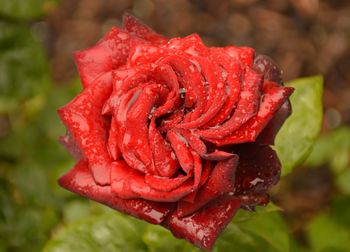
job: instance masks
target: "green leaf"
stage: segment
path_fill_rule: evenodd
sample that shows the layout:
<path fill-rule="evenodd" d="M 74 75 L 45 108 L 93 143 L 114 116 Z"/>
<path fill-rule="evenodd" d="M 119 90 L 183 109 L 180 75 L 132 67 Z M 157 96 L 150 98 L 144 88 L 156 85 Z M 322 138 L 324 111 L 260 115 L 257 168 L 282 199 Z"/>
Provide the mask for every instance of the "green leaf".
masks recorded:
<path fill-rule="evenodd" d="M 62 228 L 47 244 L 44 251 L 46 252 L 85 251 L 124 251 L 175 252 L 179 251 L 188 252 L 198 252 L 202 251 L 183 239 L 178 239 L 173 236 L 170 231 L 160 226 L 154 225 L 114 212 L 103 214 L 97 217 L 89 218 L 79 222 L 74 223 Z M 252 218 L 238 221 L 234 218 L 219 238 L 212 251 L 214 252 L 227 251 L 233 251 L 248 252 L 252 251 L 289 252 L 289 238 L 286 226 L 278 212 L 273 207 L 268 211 L 259 211 L 254 214 Z"/>
<path fill-rule="evenodd" d="M 170 231 L 160 226 L 151 225 L 147 225 L 145 232 L 142 236 L 142 240 L 148 246 L 148 251 L 153 252 L 161 252 L 165 251 L 170 252 L 175 252 L 179 251 L 188 252 L 200 252 L 201 250 L 193 246 L 189 243 L 181 239 L 177 239 L 172 235 Z"/>
<path fill-rule="evenodd" d="M 147 251 L 144 243 L 142 242 L 141 237 L 145 224 L 137 220 L 129 218 L 117 213 L 108 213 L 103 215 L 86 219 L 83 221 L 74 223 L 61 229 L 57 235 L 47 243 L 44 249 L 44 252 L 69 252 L 73 251 L 96 252 L 100 251 L 107 252 L 118 252 L 131 251 L 140 252 Z"/>
<path fill-rule="evenodd" d="M 350 196 L 348 195 L 336 195 L 332 201 L 331 208 L 331 215 L 332 219 L 338 223 L 339 225 L 346 226 L 350 232 L 350 214 L 349 216 L 350 208 Z"/>
<path fill-rule="evenodd" d="M 239 225 L 241 229 L 245 231 L 249 234 L 254 235 L 258 237 L 266 243 L 265 248 L 261 251 L 276 251 L 285 252 L 289 251 L 289 236 L 287 227 L 278 211 L 272 211 L 268 212 L 256 213 L 256 215 L 248 221 L 244 222 Z"/>
<path fill-rule="evenodd" d="M 346 195 L 350 195 L 350 182 L 349 184 L 350 178 L 350 167 L 347 168 L 347 169 L 342 172 L 338 174 L 337 175 L 335 179 L 336 181 L 337 189 L 342 193 Z"/>
<path fill-rule="evenodd" d="M 311 77 L 294 80 L 286 83 L 286 86 L 290 86 L 296 88 L 290 99 L 292 104 L 293 113 L 287 120 L 278 134 L 276 138 L 276 143 L 275 147 L 283 166 L 282 173 L 285 174 L 289 173 L 293 168 L 302 163 L 310 152 L 313 144 L 321 129 L 322 117 L 323 113 L 322 108 L 323 78 L 319 76 Z"/>
<path fill-rule="evenodd" d="M 308 234 L 311 247 L 312 251 L 319 252 L 329 252 L 333 251 L 338 252 L 345 252 L 349 251 L 350 245 L 350 234 L 349 229 L 347 229 L 343 226 L 334 221 L 328 214 L 325 213 L 320 215 L 313 219 L 308 228 Z"/>
<path fill-rule="evenodd" d="M 350 166 L 350 128 L 343 126 L 327 133 L 318 138 L 314 145 L 311 153 L 305 162 L 305 166 L 318 167 L 323 165 L 327 165 L 337 174 L 341 173 L 347 170 Z"/>
<path fill-rule="evenodd" d="M 36 18 L 41 16 L 54 7 L 58 0 L 24 0 L 26 1 L 20 0 L 0 0 L 0 15 L 6 18 L 16 19 L 23 20 Z"/>

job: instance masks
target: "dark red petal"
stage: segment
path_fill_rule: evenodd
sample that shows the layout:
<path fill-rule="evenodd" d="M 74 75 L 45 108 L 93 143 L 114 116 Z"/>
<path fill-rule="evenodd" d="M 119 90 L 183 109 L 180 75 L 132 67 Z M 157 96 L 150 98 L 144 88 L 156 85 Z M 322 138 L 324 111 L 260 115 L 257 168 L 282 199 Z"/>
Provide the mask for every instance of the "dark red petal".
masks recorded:
<path fill-rule="evenodd" d="M 175 73 L 172 68 L 168 65 L 161 65 L 160 63 L 159 67 L 156 68 L 154 72 L 154 78 L 157 84 L 158 83 L 162 83 L 166 85 L 170 91 L 167 97 L 165 102 L 154 111 L 153 116 L 158 117 L 159 117 L 165 114 L 172 112 L 179 107 L 181 103 L 179 95 L 179 85 L 176 74 Z"/>
<path fill-rule="evenodd" d="M 126 130 L 122 142 L 122 154 L 126 162 L 133 168 L 145 173 L 155 174 L 154 168 L 152 162 L 152 152 L 148 140 L 148 122 L 150 113 L 152 109 L 156 104 L 159 98 L 158 93 L 158 85 L 150 82 L 141 92 L 134 103 L 131 106 L 127 113 L 125 124 Z"/>
<path fill-rule="evenodd" d="M 154 189 L 161 191 L 168 192 L 173 190 L 179 187 L 186 181 L 193 176 L 191 175 L 193 174 L 189 174 L 185 175 L 180 175 L 174 178 L 160 177 L 161 176 L 151 175 L 145 175 L 145 181 L 148 185 Z"/>
<path fill-rule="evenodd" d="M 220 233 L 224 230 L 240 206 L 240 201 L 236 198 L 224 196 L 219 199 L 212 202 L 202 209 L 187 217 L 181 218 L 177 215 L 177 210 L 168 216 L 163 225 L 171 231 L 175 237 L 185 239 L 199 247 L 206 250 L 210 250 L 213 246 Z"/>
<path fill-rule="evenodd" d="M 153 160 L 155 168 L 160 176 L 167 177 L 172 177 L 176 172 L 180 166 L 176 158 L 176 156 L 171 147 L 169 143 L 167 142 L 156 128 L 155 121 L 152 117 L 149 127 L 149 143 L 152 150 L 153 156 Z"/>
<path fill-rule="evenodd" d="M 231 57 L 235 60 L 238 60 L 248 67 L 252 67 L 254 58 L 255 52 L 253 48 L 245 47 L 227 46 L 228 47 L 224 47 L 225 52 Z"/>
<path fill-rule="evenodd" d="M 279 181 L 280 176 L 281 164 L 275 151 L 270 146 L 261 146 L 256 143 L 250 143 L 235 146 L 235 151 L 240 158 L 236 173 L 235 188 L 235 195 L 239 195 L 243 198 L 249 198 L 251 202 L 244 202 L 247 204 L 255 205 L 260 202 L 261 197 L 266 195 L 268 189 L 274 185 Z"/>
<path fill-rule="evenodd" d="M 118 124 L 116 119 L 113 115 L 111 121 L 111 122 L 108 139 L 107 146 L 109 153 L 113 160 L 116 160 L 120 158 L 121 156 L 121 152 L 118 146 L 118 141 L 117 143 L 118 137 Z"/>
<path fill-rule="evenodd" d="M 154 68 L 149 65 L 141 65 L 143 66 L 138 66 L 131 69 L 120 69 L 113 71 L 113 91 L 112 95 L 114 95 L 117 100 L 130 90 L 150 81 L 150 77 Z M 113 107 L 116 105 L 112 103 Z"/>
<path fill-rule="evenodd" d="M 185 90 L 185 107 L 192 107 L 193 104 L 195 104 L 195 108 L 194 108 L 192 113 L 197 114 L 201 114 L 203 111 L 206 102 L 205 91 L 200 74 L 198 72 L 193 64 L 185 58 L 173 55 L 174 56 L 169 56 L 163 59 L 161 63 L 165 64 L 169 64 L 174 70 L 177 73 L 179 82 L 180 82 Z"/>
<path fill-rule="evenodd" d="M 110 186 L 99 186 L 95 184 L 93 177 L 92 177 L 86 162 L 80 160 L 73 169 L 59 179 L 59 184 L 66 189 L 85 197 L 99 202 L 117 210 L 147 221 L 154 224 L 158 224 L 162 222 L 169 213 L 173 211 L 175 205 L 171 203 L 162 203 L 144 200 L 142 199 L 134 199 L 126 200 L 116 197 L 112 192 Z"/>
<path fill-rule="evenodd" d="M 263 100 L 260 106 L 258 114 L 250 119 L 250 120 L 233 133 L 222 139 L 214 139 L 206 138 L 206 140 L 212 142 L 218 146 L 248 142 L 255 141 L 260 132 L 261 132 L 277 111 L 288 98 L 292 93 L 294 89 L 289 87 L 278 87 L 274 86 L 269 88 L 263 96 Z"/>
<path fill-rule="evenodd" d="M 203 156 L 201 157 L 208 160 L 217 161 L 221 161 L 230 158 L 235 155 L 235 154 L 228 152 L 218 150 L 213 152 L 201 155 Z"/>
<path fill-rule="evenodd" d="M 169 141 L 173 149 L 180 164 L 182 169 L 187 173 L 191 172 L 193 169 L 193 157 L 190 150 L 186 139 L 179 134 L 171 130 L 167 132 L 167 138 Z"/>
<path fill-rule="evenodd" d="M 259 135 L 256 141 L 261 144 L 268 145 L 273 145 L 276 136 L 286 119 L 289 117 L 292 111 L 291 105 L 288 99 L 280 108 L 274 116 Z"/>
<path fill-rule="evenodd" d="M 192 121 L 186 120 L 177 127 L 184 128 L 188 129 L 201 127 L 213 118 L 220 110 L 225 103 L 227 96 L 226 89 L 219 67 L 216 63 L 206 59 L 200 58 L 196 58 L 202 70 L 202 74 L 209 85 L 207 93 L 204 88 L 204 90 L 200 92 L 202 99 L 206 101 L 204 113 L 201 114 L 197 117 L 191 117 Z M 203 97 L 203 94 L 206 94 L 206 97 Z"/>
<path fill-rule="evenodd" d="M 200 157 L 195 151 L 191 151 L 192 157 L 193 155 L 194 171 L 194 183 L 193 187 L 197 189 L 201 182 L 202 170 L 202 161 Z"/>
<path fill-rule="evenodd" d="M 160 48 L 158 45 L 154 44 L 143 44 L 135 43 L 131 49 L 130 54 L 127 61 L 127 68 L 131 68 L 144 65 L 145 64 L 155 63 L 159 63 L 159 60 L 169 55 L 169 51 L 163 48 Z"/>
<path fill-rule="evenodd" d="M 141 198 L 154 201 L 161 202 L 176 202 L 180 199 L 184 197 L 193 191 L 197 189 L 194 185 L 193 179 L 188 180 L 184 182 L 181 186 L 169 192 L 157 190 L 148 185 L 145 181 L 144 174 L 134 169 L 129 166 L 123 161 L 116 161 L 112 163 L 112 169 L 111 173 L 112 181 L 112 193 L 118 197 L 124 199 L 130 199 Z"/>
<path fill-rule="evenodd" d="M 117 124 L 117 140 L 119 149 L 122 150 L 124 136 L 126 128 L 126 123 L 127 113 L 132 105 L 134 104 L 141 92 L 143 86 L 142 86 L 131 89 L 126 94 L 121 97 L 118 106 L 114 111 L 114 117 L 116 118 Z"/>
<path fill-rule="evenodd" d="M 148 26 L 146 25 L 135 17 L 127 13 L 125 13 L 123 17 L 123 29 L 143 39 L 156 43 L 166 43 L 168 39 L 154 31 Z"/>
<path fill-rule="evenodd" d="M 264 80 L 271 81 L 277 83 L 282 84 L 283 81 L 282 76 L 282 72 L 280 68 L 277 65 L 271 58 L 265 55 L 258 55 L 256 58 L 255 56 L 253 68 L 264 76 Z"/>
<path fill-rule="evenodd" d="M 129 53 L 130 49 L 130 41 L 134 39 L 127 33 L 115 27 L 113 27 L 110 32 L 106 34 L 104 38 L 96 45 L 88 49 L 81 51 L 76 52 L 74 56 L 81 80 L 84 87 L 86 87 L 93 84 L 94 80 L 102 74 L 109 72 L 117 68 L 125 63 Z"/>
<path fill-rule="evenodd" d="M 188 130 L 182 129 L 176 129 L 176 131 L 180 133 L 186 140 L 193 150 L 200 155 L 204 155 L 207 151 L 206 145 L 203 142 L 199 137 L 197 137 L 199 136 Z"/>
<path fill-rule="evenodd" d="M 158 128 L 160 132 L 166 132 L 173 128 L 180 123 L 183 117 L 184 113 L 184 108 L 176 110 L 173 114 L 172 114 L 168 117 L 165 119 L 161 121 L 161 124 L 159 128 Z"/>
<path fill-rule="evenodd" d="M 85 159 L 84 155 L 81 150 L 79 146 L 75 140 L 73 138 L 70 132 L 67 129 L 67 132 L 65 136 L 61 136 L 59 137 L 59 141 L 71 154 L 75 159 L 76 160 Z"/>
<path fill-rule="evenodd" d="M 218 62 L 219 65 L 223 68 L 221 72 L 225 81 L 226 85 L 225 87 L 227 95 L 227 99 L 225 103 L 216 116 L 212 119 L 205 125 L 202 127 L 205 128 L 215 126 L 221 123 L 227 119 L 230 115 L 234 108 L 239 98 L 241 87 L 242 73 L 242 69 L 239 63 L 231 60 L 229 56 L 223 53 L 216 53 L 216 51 L 211 50 L 211 57 Z"/>
<path fill-rule="evenodd" d="M 238 156 L 234 154 L 234 156 L 224 161 L 219 161 L 213 170 L 208 180 L 204 186 L 200 188 L 193 203 L 184 202 L 184 201 L 178 203 L 178 209 L 177 213 L 179 217 L 183 217 L 193 213 L 211 201 L 226 193 L 233 192 L 234 185 L 235 179 L 235 174 L 238 161 Z"/>
<path fill-rule="evenodd" d="M 69 103 L 58 110 L 59 116 L 70 132 L 89 162 L 89 166 L 96 182 L 100 185 L 105 185 L 110 184 L 110 165 L 111 161 L 106 145 L 108 130 L 108 121 L 101 115 L 102 107 L 112 91 L 111 77 L 111 73 L 106 73 L 95 80 L 94 84 L 84 89 L 82 93 Z"/>
<path fill-rule="evenodd" d="M 205 160 L 203 160 L 203 163 L 201 167 L 202 168 L 200 182 L 198 186 L 198 188 L 202 187 L 207 181 L 210 175 L 213 168 L 213 166 L 212 162 Z M 181 201 L 193 203 L 196 197 L 198 190 L 192 192 L 183 198 L 182 197 Z"/>
<path fill-rule="evenodd" d="M 168 48 L 177 51 L 183 52 L 189 55 L 197 57 L 197 56 L 206 57 L 208 56 L 208 50 L 201 39 L 198 35 L 199 34 L 192 34 L 183 38 L 175 38 L 171 39 L 168 43 Z"/>
<path fill-rule="evenodd" d="M 206 130 L 201 130 L 196 132 L 201 136 L 205 138 L 217 139 L 221 139 L 233 132 L 239 128 L 251 118 L 257 114 L 259 108 L 262 84 L 262 76 L 254 72 L 253 70 L 247 69 L 246 73 L 245 73 L 239 100 L 236 108 L 231 118 L 223 124 L 218 127 L 211 128 Z"/>

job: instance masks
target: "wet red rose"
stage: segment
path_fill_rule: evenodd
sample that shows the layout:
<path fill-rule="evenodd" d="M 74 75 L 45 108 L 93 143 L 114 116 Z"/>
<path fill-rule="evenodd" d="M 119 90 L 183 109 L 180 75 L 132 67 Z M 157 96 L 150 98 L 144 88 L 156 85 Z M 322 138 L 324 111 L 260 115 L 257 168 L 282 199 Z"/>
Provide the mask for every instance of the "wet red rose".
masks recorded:
<path fill-rule="evenodd" d="M 270 147 L 277 132 L 291 111 L 288 99 L 293 90 L 282 85 L 281 71 L 267 56 L 256 56 L 253 48 L 232 46 L 222 47 L 206 47 L 198 35 L 193 34 L 186 37 L 169 39 L 156 33 L 130 15 L 124 15 L 123 28 L 114 28 L 96 45 L 86 50 L 75 53 L 75 59 L 84 89 L 75 99 L 59 110 L 59 114 L 67 129 L 67 135 L 61 138 L 61 142 L 70 150 L 77 160 L 76 166 L 59 180 L 60 185 L 71 191 L 152 223 L 162 225 L 170 230 L 176 237 L 183 238 L 204 249 L 211 249 L 219 234 L 230 221 L 239 208 L 252 209 L 257 205 L 268 204 L 268 189 L 279 181 L 281 165 L 275 151 Z"/>

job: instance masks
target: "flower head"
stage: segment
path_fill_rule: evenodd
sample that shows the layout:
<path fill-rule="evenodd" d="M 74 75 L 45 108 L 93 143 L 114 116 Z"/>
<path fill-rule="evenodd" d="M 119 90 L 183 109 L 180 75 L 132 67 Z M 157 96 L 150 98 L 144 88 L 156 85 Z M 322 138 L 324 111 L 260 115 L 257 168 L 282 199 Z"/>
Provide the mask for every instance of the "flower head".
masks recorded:
<path fill-rule="evenodd" d="M 229 222 L 239 207 L 249 209 L 268 203 L 267 189 L 279 181 L 280 163 L 276 154 L 270 147 L 278 130 L 291 111 L 288 99 L 293 90 L 282 85 L 281 71 L 267 56 L 256 56 L 253 48 L 230 46 L 221 48 L 205 46 L 198 35 L 193 34 L 183 38 L 168 39 L 156 33 L 130 15 L 124 15 L 123 29 L 113 28 L 97 45 L 74 54 L 84 89 L 76 98 L 59 110 L 59 114 L 67 129 L 68 134 L 60 139 L 77 159 L 77 165 L 58 181 L 62 186 L 74 192 L 155 224 L 160 224 L 172 231 L 174 235 L 188 240 L 201 248 L 210 249 L 219 234 Z"/>

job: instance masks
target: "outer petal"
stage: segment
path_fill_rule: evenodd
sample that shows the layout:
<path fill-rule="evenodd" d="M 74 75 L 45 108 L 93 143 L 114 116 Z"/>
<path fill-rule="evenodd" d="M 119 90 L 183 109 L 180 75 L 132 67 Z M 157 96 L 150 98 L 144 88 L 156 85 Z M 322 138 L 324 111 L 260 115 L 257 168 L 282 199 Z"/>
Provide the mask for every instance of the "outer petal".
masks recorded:
<path fill-rule="evenodd" d="M 223 231 L 234 215 L 240 206 L 240 200 L 236 198 L 228 196 L 224 196 L 219 199 L 214 201 L 204 208 L 187 217 L 181 218 L 178 215 L 176 211 L 169 216 L 163 224 L 166 227 L 178 238 L 183 238 L 203 249 L 210 250 L 213 246 L 220 233 Z"/>
<path fill-rule="evenodd" d="M 81 150 L 78 145 L 69 131 L 68 130 L 65 136 L 60 136 L 59 139 L 60 143 L 68 150 L 75 159 L 76 160 L 85 159 L 85 158 Z"/>
<path fill-rule="evenodd" d="M 263 74 L 265 80 L 271 81 L 275 82 L 279 84 L 282 84 L 283 80 L 282 79 L 282 72 L 280 69 L 273 60 L 269 57 L 265 55 L 258 55 L 256 58 L 255 56 L 253 68 L 258 72 L 262 74 Z"/>
<path fill-rule="evenodd" d="M 158 43 L 162 44 L 167 42 L 167 38 L 159 34 L 154 31 L 148 26 L 143 23 L 133 16 L 127 13 L 123 15 L 123 29 L 141 38 L 149 41 L 154 43 Z"/>
<path fill-rule="evenodd" d="M 289 117 L 292 111 L 291 105 L 288 99 L 281 107 L 267 125 L 264 129 L 260 134 L 256 141 L 264 145 L 273 145 L 276 136 L 286 119 Z"/>
<path fill-rule="evenodd" d="M 158 224 L 162 222 L 169 213 L 173 211 L 175 205 L 171 203 L 162 203 L 149 201 L 141 199 L 132 199 L 126 200 L 118 198 L 113 194 L 110 186 L 98 186 L 95 182 L 91 174 L 85 161 L 79 161 L 73 169 L 59 179 L 59 184 L 63 187 L 71 191 L 80 195 L 99 202 L 117 210 L 147 221 L 154 224 Z"/>
<path fill-rule="evenodd" d="M 109 72 L 117 68 L 125 63 L 130 50 L 130 43 L 133 38 L 129 34 L 125 32 L 120 30 L 119 28 L 113 27 L 99 43 L 92 47 L 85 50 L 76 52 L 74 56 L 79 72 L 80 77 L 84 87 L 91 85 L 95 79 L 99 76 L 104 73 Z"/>
<path fill-rule="evenodd" d="M 236 173 L 235 188 L 235 194 L 241 198 L 243 206 L 254 207 L 255 205 L 266 204 L 268 203 L 268 197 L 267 192 L 269 188 L 276 184 L 279 180 L 280 176 L 281 164 L 275 151 L 270 146 L 262 146 L 256 143 L 250 143 L 235 146 L 235 151 L 240 158 Z"/>
<path fill-rule="evenodd" d="M 273 118 L 264 129 L 259 136 L 257 140 L 260 144 L 273 145 L 275 137 L 286 119 L 288 118 L 292 111 L 290 103 L 288 99 L 281 107 L 277 112 Z M 266 82 L 272 81 L 280 85 L 283 85 L 282 72 L 275 62 L 269 57 L 265 55 L 258 55 L 254 60 L 254 66 L 253 64 L 254 69 L 263 75 Z"/>
<path fill-rule="evenodd" d="M 239 101 L 235 110 L 231 118 L 224 123 L 218 127 L 211 128 L 196 132 L 201 136 L 205 138 L 221 139 L 233 132 L 239 128 L 251 118 L 256 115 L 259 109 L 260 100 L 261 92 L 262 76 L 254 71 L 247 68 L 244 79 Z"/>
<path fill-rule="evenodd" d="M 112 175 L 112 193 L 120 198 L 127 199 L 143 198 L 144 199 L 160 202 L 176 202 L 182 198 L 189 194 L 198 188 L 195 185 L 195 181 L 192 179 L 187 180 L 179 187 L 169 192 L 157 190 L 153 188 L 148 184 L 146 183 L 144 175 L 138 171 L 130 167 L 123 161 L 117 161 L 113 162 Z"/>
<path fill-rule="evenodd" d="M 218 162 L 211 174 L 207 182 L 204 186 L 200 188 L 197 194 L 193 203 L 185 202 L 178 202 L 178 216 L 183 217 L 193 213 L 211 201 L 226 193 L 233 192 L 233 188 L 234 186 L 236 169 L 238 162 L 238 157 L 239 156 L 235 155 L 230 158 L 223 161 Z"/>
<path fill-rule="evenodd" d="M 111 73 L 106 73 L 95 80 L 94 84 L 83 90 L 84 91 L 68 104 L 58 110 L 61 119 L 68 129 L 89 162 L 89 166 L 96 182 L 101 185 L 110 184 L 110 166 L 111 160 L 106 145 L 108 130 L 108 122 L 101 114 L 102 107 L 112 91 L 111 77 Z"/>
<path fill-rule="evenodd" d="M 278 110 L 284 103 L 292 93 L 294 89 L 289 87 L 277 87 L 273 85 L 264 93 L 263 100 L 260 105 L 259 109 L 258 114 L 253 117 L 249 120 L 242 126 L 231 134 L 222 139 L 214 139 L 207 138 L 205 139 L 219 146 L 225 145 L 242 143 L 255 141 L 257 137 L 260 133 L 274 116 Z"/>

